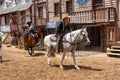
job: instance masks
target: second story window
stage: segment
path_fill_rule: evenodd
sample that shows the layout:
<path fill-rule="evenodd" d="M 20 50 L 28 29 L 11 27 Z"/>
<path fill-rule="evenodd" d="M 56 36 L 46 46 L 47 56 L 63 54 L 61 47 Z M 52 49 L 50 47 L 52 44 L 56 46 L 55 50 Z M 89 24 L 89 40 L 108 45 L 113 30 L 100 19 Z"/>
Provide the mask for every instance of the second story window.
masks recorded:
<path fill-rule="evenodd" d="M 43 16 L 43 7 L 38 7 L 38 14 L 39 18 L 42 18 Z"/>
<path fill-rule="evenodd" d="M 103 1 L 104 0 L 94 0 L 94 4 L 97 5 L 102 5 Z"/>
<path fill-rule="evenodd" d="M 9 15 L 6 15 L 5 18 L 5 24 L 8 25 L 10 21 L 10 19 Z"/>
<path fill-rule="evenodd" d="M 55 3 L 54 6 L 54 13 L 55 15 L 59 15 L 60 12 L 59 3 Z"/>
<path fill-rule="evenodd" d="M 66 1 L 66 12 L 70 14 L 73 12 L 72 7 L 72 0 L 68 1 Z"/>

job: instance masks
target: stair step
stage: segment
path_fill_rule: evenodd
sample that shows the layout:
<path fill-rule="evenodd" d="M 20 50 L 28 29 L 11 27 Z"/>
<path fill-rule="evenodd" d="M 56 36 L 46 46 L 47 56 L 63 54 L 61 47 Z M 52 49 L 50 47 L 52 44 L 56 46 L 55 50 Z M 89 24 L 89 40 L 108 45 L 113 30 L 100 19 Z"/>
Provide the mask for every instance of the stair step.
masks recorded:
<path fill-rule="evenodd" d="M 117 53 L 120 54 L 120 50 L 118 49 L 111 49 L 107 48 L 107 52 Z"/>
<path fill-rule="evenodd" d="M 119 52 L 118 54 L 116 53 L 114 53 L 108 52 L 107 55 L 112 56 L 120 56 Z"/>
<path fill-rule="evenodd" d="M 111 49 L 120 49 L 120 46 L 111 46 Z"/>

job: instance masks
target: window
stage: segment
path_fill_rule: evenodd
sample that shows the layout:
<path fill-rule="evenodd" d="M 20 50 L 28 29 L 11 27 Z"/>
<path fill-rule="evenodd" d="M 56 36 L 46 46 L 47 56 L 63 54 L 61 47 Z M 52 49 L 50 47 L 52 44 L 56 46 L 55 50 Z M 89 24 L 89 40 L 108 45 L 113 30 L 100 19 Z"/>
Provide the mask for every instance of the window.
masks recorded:
<path fill-rule="evenodd" d="M 94 4 L 97 5 L 99 5 L 103 3 L 103 0 L 94 0 Z"/>
<path fill-rule="evenodd" d="M 59 3 L 55 3 L 54 6 L 54 11 L 55 15 L 59 15 L 60 12 Z"/>
<path fill-rule="evenodd" d="M 39 18 L 42 18 L 43 16 L 43 7 L 38 7 L 38 14 Z"/>
<path fill-rule="evenodd" d="M 70 14 L 73 12 L 72 7 L 72 0 L 68 1 L 66 1 L 66 12 Z"/>
<path fill-rule="evenodd" d="M 8 23 L 9 25 L 10 19 L 9 15 L 6 15 L 5 18 L 5 22 L 6 26 Z"/>

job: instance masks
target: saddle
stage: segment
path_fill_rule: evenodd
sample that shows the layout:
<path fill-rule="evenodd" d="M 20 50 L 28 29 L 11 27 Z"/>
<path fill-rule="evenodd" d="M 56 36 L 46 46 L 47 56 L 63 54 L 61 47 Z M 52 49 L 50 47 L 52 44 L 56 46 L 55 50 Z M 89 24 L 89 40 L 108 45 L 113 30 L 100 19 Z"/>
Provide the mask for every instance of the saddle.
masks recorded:
<path fill-rule="evenodd" d="M 63 37 L 62 40 L 59 41 L 57 45 L 58 45 L 58 49 L 57 47 L 58 51 L 59 52 L 63 52 L 63 44 L 62 44 L 65 40 Z M 57 37 L 58 36 L 54 35 L 55 36 L 50 38 L 52 42 L 57 42 Z"/>
<path fill-rule="evenodd" d="M 32 35 L 36 42 L 38 42 L 38 35 L 35 33 L 29 33 L 25 34 L 28 36 L 28 34 Z"/>

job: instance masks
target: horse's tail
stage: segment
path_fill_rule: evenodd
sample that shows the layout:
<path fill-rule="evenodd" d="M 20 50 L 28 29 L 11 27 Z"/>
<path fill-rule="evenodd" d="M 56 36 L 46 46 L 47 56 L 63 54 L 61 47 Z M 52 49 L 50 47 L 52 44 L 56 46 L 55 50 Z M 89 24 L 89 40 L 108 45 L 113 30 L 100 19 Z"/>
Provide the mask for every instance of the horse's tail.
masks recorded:
<path fill-rule="evenodd" d="M 44 41 L 44 48 L 47 52 L 47 46 Z"/>
<path fill-rule="evenodd" d="M 53 47 L 51 47 L 51 50 L 50 57 L 53 57 L 51 58 L 55 57 L 55 51 Z"/>
<path fill-rule="evenodd" d="M 53 57 L 51 58 L 55 57 L 55 53 L 53 51 L 50 55 L 50 57 Z"/>

